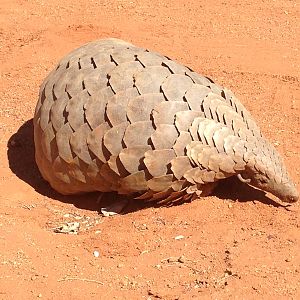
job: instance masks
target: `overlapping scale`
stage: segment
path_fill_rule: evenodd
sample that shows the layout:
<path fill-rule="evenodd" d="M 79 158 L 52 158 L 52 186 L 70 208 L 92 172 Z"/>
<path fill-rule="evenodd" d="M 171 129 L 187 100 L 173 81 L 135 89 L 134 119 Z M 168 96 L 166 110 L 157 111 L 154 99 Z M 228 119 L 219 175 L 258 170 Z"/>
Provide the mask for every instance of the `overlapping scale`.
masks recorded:
<path fill-rule="evenodd" d="M 191 199 L 208 193 L 219 180 L 251 169 L 265 175 L 279 184 L 289 182 L 288 174 L 276 150 L 263 138 L 259 129 L 250 114 L 231 91 L 216 84 L 209 78 L 196 73 L 190 69 L 160 54 L 143 49 L 117 39 L 107 39 L 89 43 L 67 55 L 48 76 L 42 84 L 34 118 L 34 129 L 37 164 L 44 178 L 49 181 L 52 187 L 63 194 L 68 194 L 93 191 L 115 191 L 121 194 L 135 193 L 136 199 L 155 200 L 164 203 Z"/>

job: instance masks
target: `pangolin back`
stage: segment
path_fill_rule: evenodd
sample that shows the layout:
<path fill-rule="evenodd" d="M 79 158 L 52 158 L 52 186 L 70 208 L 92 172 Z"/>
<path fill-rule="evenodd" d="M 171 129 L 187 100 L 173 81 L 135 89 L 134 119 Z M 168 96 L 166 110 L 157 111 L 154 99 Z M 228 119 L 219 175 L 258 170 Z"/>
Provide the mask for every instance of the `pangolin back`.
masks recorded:
<path fill-rule="evenodd" d="M 189 198 L 200 194 L 218 181 L 231 176 L 237 176 L 242 180 L 276 195 L 284 201 L 293 202 L 298 199 L 298 192 L 289 177 L 280 156 L 274 148 L 264 137 L 250 114 L 231 91 L 218 85 L 208 78 L 200 75 L 166 57 L 117 39 L 105 39 L 86 44 L 63 58 L 42 84 L 34 118 L 34 132 L 36 161 L 42 175 L 54 189 L 63 194 L 69 194 L 96 191 L 108 192 L 115 191 L 121 194 L 135 194 L 136 198 L 170 201 Z"/>

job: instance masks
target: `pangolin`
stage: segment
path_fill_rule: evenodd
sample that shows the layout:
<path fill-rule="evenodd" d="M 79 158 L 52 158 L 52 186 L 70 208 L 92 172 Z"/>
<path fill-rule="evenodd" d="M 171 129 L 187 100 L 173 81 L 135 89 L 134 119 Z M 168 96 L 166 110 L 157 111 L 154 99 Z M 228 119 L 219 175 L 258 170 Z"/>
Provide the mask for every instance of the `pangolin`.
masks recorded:
<path fill-rule="evenodd" d="M 91 42 L 75 50 L 63 58 L 42 83 L 34 117 L 34 134 L 36 162 L 42 175 L 57 192 L 64 194 L 71 194 L 95 191 L 110 192 L 132 196 L 137 199 L 155 200 L 167 203 L 186 200 L 210 193 L 216 182 L 235 175 L 242 181 L 273 194 L 285 202 L 296 202 L 299 197 L 298 191 L 289 176 L 280 156 L 273 146 L 264 137 L 251 115 L 229 89 L 222 87 L 209 78 L 201 75 L 163 55 L 133 45 L 122 40 L 110 38 Z"/>

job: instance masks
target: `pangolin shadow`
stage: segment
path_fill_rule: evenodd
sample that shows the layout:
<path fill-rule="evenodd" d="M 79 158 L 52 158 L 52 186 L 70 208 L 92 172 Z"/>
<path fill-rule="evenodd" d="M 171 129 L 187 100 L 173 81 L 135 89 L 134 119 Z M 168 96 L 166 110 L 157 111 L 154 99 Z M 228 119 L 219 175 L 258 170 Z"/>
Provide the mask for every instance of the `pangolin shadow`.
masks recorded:
<path fill-rule="evenodd" d="M 42 177 L 35 162 L 34 151 L 33 124 L 33 119 L 30 119 L 21 126 L 16 133 L 12 135 L 8 142 L 8 150 L 7 151 L 9 163 L 9 167 L 16 176 L 34 188 L 40 194 L 53 199 L 66 203 L 72 204 L 81 209 L 94 210 L 99 210 L 99 208 L 109 204 L 117 198 L 114 193 L 105 193 L 100 203 L 96 202 L 99 196 L 99 192 L 91 193 L 80 195 L 65 196 L 60 194 L 53 190 L 50 186 Z M 277 207 L 281 205 L 267 197 L 263 191 L 258 190 L 238 181 L 239 180 L 234 177 L 222 181 L 215 190 L 213 194 L 221 199 L 225 199 L 243 202 L 256 200 L 268 205 L 271 205 Z M 158 207 L 162 205 L 151 202 L 146 202 L 139 200 L 132 200 L 125 210 L 124 214 L 150 207 Z M 181 204 L 173 204 L 177 205 Z"/>

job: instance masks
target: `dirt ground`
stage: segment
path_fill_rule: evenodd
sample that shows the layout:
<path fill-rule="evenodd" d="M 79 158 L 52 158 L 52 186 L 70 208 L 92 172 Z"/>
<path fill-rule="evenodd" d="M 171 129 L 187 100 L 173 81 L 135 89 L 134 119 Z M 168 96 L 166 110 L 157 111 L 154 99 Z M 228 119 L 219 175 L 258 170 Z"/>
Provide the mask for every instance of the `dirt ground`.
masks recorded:
<path fill-rule="evenodd" d="M 300 3 L 295 0 L 184 1 L 144 0 L 140 1 L 116 0 L 87 1 L 53 0 L 1 0 L 0 11 L 0 265 L 0 299 L 258 299 L 300 299 L 300 232 L 299 203 L 288 205 L 269 195 L 229 179 L 210 197 L 174 207 L 145 207 L 137 202 L 126 214 L 104 219 L 98 212 L 97 194 L 64 197 L 54 192 L 41 178 L 34 161 L 32 117 L 38 96 L 39 84 L 60 58 L 71 50 L 91 40 L 107 37 L 117 37 L 166 55 L 214 79 L 220 84 L 232 89 L 253 115 L 265 134 L 282 154 L 292 177 L 298 186 L 300 182 Z M 78 222 L 80 226 L 78 234 L 55 233 L 55 229 L 68 222 Z"/>

